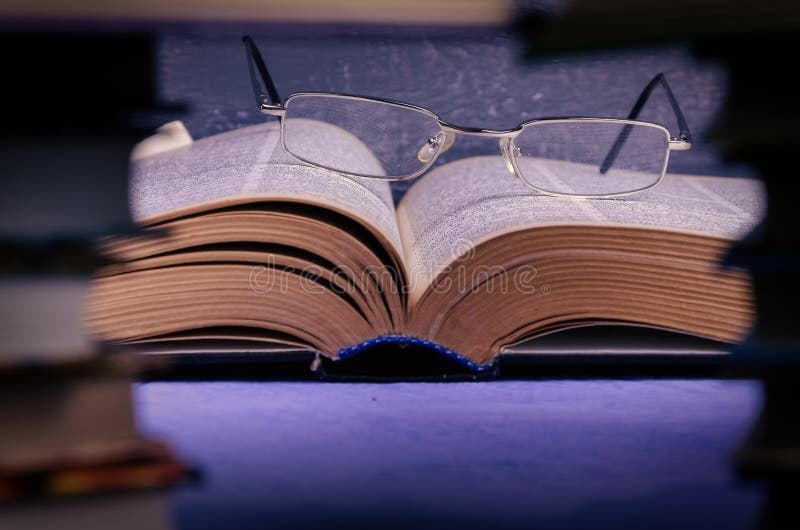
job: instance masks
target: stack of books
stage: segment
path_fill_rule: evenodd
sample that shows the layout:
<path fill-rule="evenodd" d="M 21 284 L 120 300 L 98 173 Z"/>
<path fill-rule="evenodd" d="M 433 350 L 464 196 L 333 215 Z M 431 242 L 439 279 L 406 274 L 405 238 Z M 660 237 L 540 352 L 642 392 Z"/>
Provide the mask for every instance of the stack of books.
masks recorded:
<path fill-rule="evenodd" d="M 106 233 L 134 231 L 127 205 L 128 154 L 139 133 L 125 124 L 126 106 L 132 100 L 147 108 L 148 97 L 134 97 L 138 87 L 127 82 L 118 70 L 139 65 L 135 57 L 149 57 L 148 40 L 98 35 L 60 35 L 47 37 L 20 34 L 6 38 L 7 48 L 41 52 L 52 60 L 55 70 L 68 63 L 72 81 L 61 96 L 74 100 L 63 116 L 47 128 L 37 126 L 38 107 L 26 104 L 48 90 L 44 77 L 55 72 L 41 73 L 22 56 L 9 60 L 9 78 L 17 81 L 2 88 L 8 100 L 18 102 L 0 132 L 0 172 L 6 180 L 0 203 L 0 528 L 18 530 L 31 528 L 169 528 L 167 488 L 188 478 L 188 470 L 164 444 L 138 434 L 133 410 L 132 381 L 140 366 L 126 354 L 111 352 L 103 343 L 89 340 L 84 330 L 84 308 L 93 270 L 101 263 L 94 248 L 96 239 Z"/>
<path fill-rule="evenodd" d="M 4 428 L 0 442 L 0 527 L 17 529 L 38 528 L 170 528 L 167 488 L 188 478 L 188 468 L 176 458 L 165 444 L 143 437 L 137 432 L 133 414 L 131 384 L 133 365 L 122 356 L 88 355 L 63 362 L 24 364 L 6 364 L 0 374 L 0 420 Z"/>

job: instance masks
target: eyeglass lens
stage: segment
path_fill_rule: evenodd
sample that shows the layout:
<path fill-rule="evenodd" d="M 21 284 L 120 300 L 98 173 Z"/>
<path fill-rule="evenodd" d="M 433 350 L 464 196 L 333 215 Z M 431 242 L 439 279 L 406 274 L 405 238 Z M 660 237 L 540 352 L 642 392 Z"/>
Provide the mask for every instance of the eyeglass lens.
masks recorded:
<path fill-rule="evenodd" d="M 668 151 L 668 132 L 660 127 L 598 119 L 592 120 L 541 121 L 529 124 L 513 139 L 513 158 L 519 176 L 530 185 L 544 191 L 558 194 L 592 196 L 620 194 L 644 189 L 656 184 L 663 175 Z"/>
<path fill-rule="evenodd" d="M 441 130 L 437 119 L 430 114 L 408 107 L 354 97 L 329 95 L 301 95 L 291 96 L 286 103 L 286 113 L 284 117 L 284 145 L 289 152 L 301 159 L 316 165 L 343 172 L 370 177 L 401 178 L 412 175 L 425 167 L 434 158 L 430 152 L 424 157 L 418 155 L 427 146 L 435 151 L 439 146 L 429 140 L 437 137 Z"/>

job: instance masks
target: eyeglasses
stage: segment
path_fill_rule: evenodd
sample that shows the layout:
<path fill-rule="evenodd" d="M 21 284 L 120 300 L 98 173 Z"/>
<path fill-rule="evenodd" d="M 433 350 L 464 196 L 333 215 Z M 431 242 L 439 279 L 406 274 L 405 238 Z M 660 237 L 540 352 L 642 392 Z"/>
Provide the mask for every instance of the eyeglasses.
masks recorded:
<path fill-rule="evenodd" d="M 292 94 L 282 103 L 259 50 L 248 35 L 243 38 L 256 104 L 262 113 L 280 117 L 283 150 L 304 162 L 350 176 L 398 181 L 414 178 L 426 172 L 441 154 L 452 146 L 458 135 L 490 137 L 498 139 L 501 154 L 509 171 L 532 189 L 549 195 L 579 197 L 613 197 L 639 192 L 653 187 L 661 181 L 666 171 L 670 151 L 690 149 L 691 137 L 685 118 L 664 75 L 659 73 L 648 83 L 635 103 L 627 119 L 580 117 L 539 118 L 525 122 L 513 129 L 497 130 L 461 127 L 445 122 L 430 110 L 410 104 L 379 98 L 332 93 L 309 92 Z M 656 86 L 664 87 L 681 131 L 677 137 L 672 136 L 665 126 L 636 119 Z"/>

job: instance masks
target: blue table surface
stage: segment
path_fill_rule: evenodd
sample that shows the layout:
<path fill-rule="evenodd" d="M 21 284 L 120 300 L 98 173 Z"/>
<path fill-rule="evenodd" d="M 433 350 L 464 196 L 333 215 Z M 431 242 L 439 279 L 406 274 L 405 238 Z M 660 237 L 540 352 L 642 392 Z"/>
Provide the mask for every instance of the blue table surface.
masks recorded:
<path fill-rule="evenodd" d="M 203 480 L 172 493 L 173 514 L 179 529 L 360 526 L 393 524 L 411 527 L 481 527 L 498 523 L 513 527 L 595 528 L 642 526 L 653 528 L 751 528 L 757 520 L 765 494 L 758 484 L 741 482 L 731 470 L 731 457 L 760 408 L 761 388 L 752 381 L 681 380 L 634 381 L 564 381 L 502 381 L 471 383 L 407 383 L 379 384 L 295 382 L 158 382 L 137 384 L 135 396 L 142 431 L 168 440 L 180 454 L 203 470 Z"/>
<path fill-rule="evenodd" d="M 465 383 L 327 384 L 312 382 L 151 382 L 136 386 L 137 412 L 142 430 L 165 439 L 204 473 L 203 481 L 172 493 L 173 513 L 180 529 L 298 527 L 424 526 L 544 526 L 559 528 L 647 527 L 652 528 L 749 528 L 757 521 L 765 496 L 761 486 L 736 479 L 730 458 L 757 414 L 762 397 L 758 383 L 746 381 L 683 380 L 574 381 L 562 380 Z M 550 58 L 535 64 L 521 63 L 514 40 L 501 30 L 443 37 L 425 30 L 400 37 L 377 31 L 317 34 L 312 30 L 255 29 L 255 34 L 282 95 L 301 90 L 328 90 L 388 97 L 427 106 L 454 124 L 504 129 L 538 116 L 573 115 L 624 117 L 644 84 L 657 72 L 665 72 L 699 142 L 670 161 L 670 170 L 689 173 L 752 175 L 748 168 L 726 164 L 702 138 L 718 117 L 725 97 L 725 70 L 718 64 L 696 61 L 684 46 Z M 196 138 L 265 120 L 255 111 L 238 27 L 174 29 L 161 34 L 158 51 L 160 88 L 165 99 L 189 104 L 183 119 Z M 437 164 L 465 156 L 498 153 L 495 141 L 464 137 Z M 676 126 L 662 94 L 649 106 L 642 118 Z M 397 198 L 404 192 L 406 183 L 395 188 Z"/>

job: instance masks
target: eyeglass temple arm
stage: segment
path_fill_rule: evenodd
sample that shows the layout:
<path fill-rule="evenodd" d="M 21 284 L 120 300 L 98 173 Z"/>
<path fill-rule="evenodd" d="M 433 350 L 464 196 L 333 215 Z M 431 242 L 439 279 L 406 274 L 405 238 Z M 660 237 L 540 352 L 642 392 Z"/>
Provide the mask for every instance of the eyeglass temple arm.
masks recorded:
<path fill-rule="evenodd" d="M 659 73 L 647 84 L 635 103 L 627 118 L 631 120 L 637 119 L 641 111 L 647 102 L 651 94 L 656 87 L 660 85 L 664 88 L 677 120 L 680 131 L 677 140 L 683 144 L 690 145 L 692 140 L 688 125 L 677 100 L 674 95 L 663 73 Z M 628 124 L 623 127 L 609 152 L 600 167 L 600 173 L 604 174 L 610 169 L 617 157 L 629 135 L 632 125 Z"/>
<path fill-rule="evenodd" d="M 241 38 L 245 46 L 248 65 L 252 86 L 258 107 L 263 110 L 265 105 L 269 107 L 281 106 L 281 100 L 274 83 L 268 71 L 265 63 L 254 41 L 248 34 Z M 267 95 L 262 91 L 262 83 L 266 89 Z M 260 84 L 256 74 L 256 68 L 261 80 Z"/>

